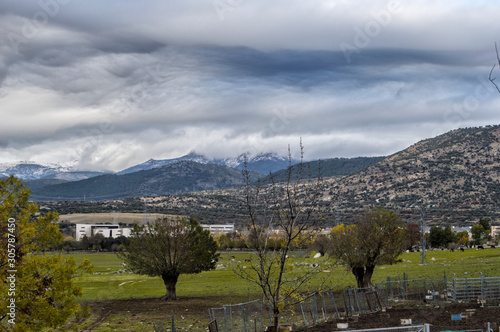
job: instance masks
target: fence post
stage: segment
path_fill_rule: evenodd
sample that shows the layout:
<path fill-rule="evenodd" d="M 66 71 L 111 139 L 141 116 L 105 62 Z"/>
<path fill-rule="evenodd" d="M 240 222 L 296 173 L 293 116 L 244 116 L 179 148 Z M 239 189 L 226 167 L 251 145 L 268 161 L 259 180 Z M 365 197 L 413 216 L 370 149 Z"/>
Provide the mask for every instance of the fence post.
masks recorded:
<path fill-rule="evenodd" d="M 401 294 L 401 279 L 399 273 L 398 275 L 397 288 L 398 298 Z"/>
<path fill-rule="evenodd" d="M 465 281 L 466 295 L 467 301 L 470 301 L 469 290 L 468 283 L 468 279 L 466 276 Z"/>
<path fill-rule="evenodd" d="M 241 305 L 242 309 L 242 316 L 243 322 L 244 332 L 248 331 L 246 329 L 245 309 L 245 305 L 243 304 Z"/>
<path fill-rule="evenodd" d="M 446 271 L 444 271 L 444 276 L 445 290 L 445 294 L 444 298 L 447 302 L 448 298 L 448 286 L 446 274 Z"/>
<path fill-rule="evenodd" d="M 404 300 L 407 300 L 407 291 L 408 293 L 407 286 L 407 276 L 405 272 L 403 274 L 403 284 L 404 296 Z"/>
<path fill-rule="evenodd" d="M 300 305 L 302 314 L 304 322 L 304 326 L 307 326 L 307 322 L 303 307 L 302 302 L 301 300 Z"/>
<path fill-rule="evenodd" d="M 316 315 L 314 319 L 314 324 L 318 323 L 319 321 L 319 314 L 317 302 L 317 294 L 319 293 L 314 293 L 314 301 L 316 313 L 315 313 Z"/>
<path fill-rule="evenodd" d="M 390 276 L 387 277 L 387 278 L 389 285 L 390 297 L 392 298 L 394 297 L 392 289 L 392 284 Z"/>
<path fill-rule="evenodd" d="M 171 322 L 171 326 L 172 332 L 176 332 L 176 330 L 174 320 L 174 316 L 172 316 Z"/>
<path fill-rule="evenodd" d="M 356 301 L 357 307 L 358 305 L 358 312 L 360 315 L 362 311 L 359 298 L 359 289 L 353 289 L 354 297 Z"/>
<path fill-rule="evenodd" d="M 438 301 L 438 296 L 434 295 L 436 294 L 436 289 L 433 282 L 431 281 L 430 280 L 433 301 L 436 306 L 439 304 Z"/>
<path fill-rule="evenodd" d="M 457 300 L 456 282 L 456 279 L 454 275 L 453 280 L 453 301 L 456 302 Z"/>
<path fill-rule="evenodd" d="M 348 306 L 346 298 L 346 294 L 347 290 L 344 290 L 343 293 L 344 303 L 344 307 L 346 315 L 346 317 L 349 317 L 349 312 L 350 308 L 348 308 Z"/>
<path fill-rule="evenodd" d="M 323 317 L 326 322 L 327 320 L 328 313 L 327 306 L 325 296 L 325 294 L 327 293 L 324 292 L 320 293 L 322 297 L 323 301 Z"/>
<path fill-rule="evenodd" d="M 485 300 L 486 302 L 484 287 L 484 277 L 482 273 L 480 273 L 481 291 L 481 306 L 484 306 Z"/>
<path fill-rule="evenodd" d="M 426 284 L 426 280 L 424 277 L 424 292 L 423 296 L 424 300 L 426 299 L 427 291 Z"/>
<path fill-rule="evenodd" d="M 339 312 L 334 298 L 334 294 L 332 290 L 330 290 L 330 292 L 334 306 L 336 311 L 337 317 L 338 318 L 340 318 Z"/>

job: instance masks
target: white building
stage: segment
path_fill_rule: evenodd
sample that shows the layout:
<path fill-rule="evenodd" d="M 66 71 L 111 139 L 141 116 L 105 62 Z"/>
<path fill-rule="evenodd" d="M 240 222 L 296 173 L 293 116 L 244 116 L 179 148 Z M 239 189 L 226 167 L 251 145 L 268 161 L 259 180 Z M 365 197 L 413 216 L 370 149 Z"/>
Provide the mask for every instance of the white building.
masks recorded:
<path fill-rule="evenodd" d="M 213 234 L 219 234 L 217 235 L 231 233 L 235 231 L 235 225 L 233 224 L 215 224 L 211 225 L 207 224 L 201 224 L 201 225 L 204 230 L 208 230 Z"/>
<path fill-rule="evenodd" d="M 110 225 L 104 224 L 76 224 L 76 234 L 75 238 L 77 242 L 82 239 L 85 235 L 89 237 L 96 234 L 101 234 L 105 237 L 109 237 L 116 238 L 122 236 L 129 237 L 131 234 L 131 228 L 123 228 L 118 225 L 114 224 L 108 224 Z"/>

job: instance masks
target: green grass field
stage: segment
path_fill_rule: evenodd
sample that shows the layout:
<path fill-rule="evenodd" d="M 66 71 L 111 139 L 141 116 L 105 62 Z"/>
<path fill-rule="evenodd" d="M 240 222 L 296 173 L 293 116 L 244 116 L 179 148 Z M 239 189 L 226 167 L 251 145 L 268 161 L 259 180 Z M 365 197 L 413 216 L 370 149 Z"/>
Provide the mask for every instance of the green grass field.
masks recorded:
<path fill-rule="evenodd" d="M 456 277 L 478 277 L 482 272 L 484 276 L 500 276 L 500 249 L 470 250 L 463 251 L 427 251 L 427 265 L 420 265 L 420 253 L 404 253 L 401 257 L 401 263 L 376 267 L 373 282 L 385 281 L 389 277 L 394 278 L 405 273 L 408 279 L 417 279 L 424 278 L 433 279 L 442 278 L 445 272 L 448 278 Z M 76 283 L 83 288 L 83 296 L 79 299 L 82 304 L 88 304 L 92 307 L 115 300 L 140 299 L 150 299 L 154 301 L 165 293 L 165 288 L 161 279 L 128 273 L 116 273 L 124 268 L 120 259 L 113 253 L 77 253 L 72 255 L 78 263 L 87 258 L 94 263 L 96 274 L 79 277 Z M 188 311 L 192 304 L 202 301 L 205 306 L 214 307 L 226 304 L 244 302 L 261 298 L 261 294 L 257 286 L 241 279 L 229 267 L 192 275 L 181 275 L 177 285 L 177 294 Z M 115 310 L 115 314 L 110 315 L 91 331 L 100 331 L 124 330 L 129 331 L 151 331 L 152 322 L 169 316 L 165 310 L 163 314 L 157 312 L 137 313 L 134 319 L 127 315 L 128 311 L 122 312 Z M 316 289 L 323 278 L 329 276 L 328 280 L 321 289 L 342 289 L 348 286 L 355 286 L 355 279 L 345 266 L 326 267 L 326 258 L 298 258 L 304 254 L 298 254 L 290 257 L 290 264 L 298 262 L 320 263 L 323 268 L 328 269 L 332 273 L 323 272 L 305 288 L 304 292 Z M 200 330 L 205 330 L 208 323 L 208 313 L 201 313 L 184 314 L 180 323 L 199 326 Z M 253 257 L 251 253 L 233 252 L 229 254 L 222 252 L 220 263 L 230 266 L 230 255 L 235 256 L 235 261 L 245 265 L 244 258 Z M 91 321 L 101 319 L 98 314 L 94 314 L 84 325 L 90 325 Z M 171 312 L 177 316 L 181 313 L 174 307 Z M 128 320 L 127 328 L 117 325 Z M 189 330 L 196 330 L 192 326 Z"/>
<path fill-rule="evenodd" d="M 473 250 L 469 249 L 464 252 L 436 251 L 427 251 L 427 265 L 421 266 L 419 253 L 405 253 L 401 256 L 402 262 L 394 265 L 386 265 L 377 267 L 373 278 L 374 282 L 386 280 L 387 276 L 396 277 L 405 273 L 409 279 L 430 278 L 441 278 L 445 272 L 450 279 L 454 274 L 458 277 L 478 277 L 481 272 L 486 276 L 500 276 L 500 249 Z M 79 253 L 72 255 L 78 263 L 87 258 L 91 260 L 95 267 L 96 274 L 83 276 L 77 283 L 84 288 L 84 294 L 80 301 L 89 301 L 134 298 L 160 297 L 164 292 L 164 286 L 161 278 L 148 277 L 129 273 L 115 273 L 124 269 L 121 260 L 113 253 Z M 229 266 L 225 268 L 192 275 L 180 275 L 177 290 L 178 295 L 182 297 L 201 296 L 249 296 L 257 299 L 260 295 L 257 287 L 237 277 L 230 268 L 229 254 L 222 252 L 220 262 Z M 342 265 L 333 269 L 327 285 L 333 286 L 338 283 L 337 288 L 341 289 L 350 286 L 355 286 L 355 278 Z M 291 256 L 290 262 L 307 262 L 325 264 L 325 259 L 299 258 Z M 243 262 L 245 258 L 253 257 L 251 253 L 232 252 L 231 255 L 235 256 L 235 260 Z"/>

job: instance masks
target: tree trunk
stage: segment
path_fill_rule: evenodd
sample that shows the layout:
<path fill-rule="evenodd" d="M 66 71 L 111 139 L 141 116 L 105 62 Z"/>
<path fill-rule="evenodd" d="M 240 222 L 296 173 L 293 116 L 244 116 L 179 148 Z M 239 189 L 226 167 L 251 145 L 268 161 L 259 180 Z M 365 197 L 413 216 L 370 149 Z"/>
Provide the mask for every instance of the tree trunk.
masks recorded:
<path fill-rule="evenodd" d="M 274 310 L 274 322 L 275 332 L 278 332 L 279 316 L 279 310 L 275 305 Z"/>
<path fill-rule="evenodd" d="M 365 272 L 364 267 L 353 267 L 352 270 L 353 275 L 354 275 L 357 282 L 357 287 L 360 288 L 364 288 L 364 278 Z"/>
<path fill-rule="evenodd" d="M 365 273 L 363 279 L 364 288 L 370 287 L 372 284 L 371 279 L 373 275 L 375 267 L 374 265 L 370 265 L 365 267 Z"/>
<path fill-rule="evenodd" d="M 176 294 L 176 285 L 179 275 L 178 273 L 173 273 L 171 274 L 162 274 L 162 278 L 164 282 L 166 289 L 166 295 L 163 296 L 159 299 L 164 300 L 175 300 L 177 299 Z"/>

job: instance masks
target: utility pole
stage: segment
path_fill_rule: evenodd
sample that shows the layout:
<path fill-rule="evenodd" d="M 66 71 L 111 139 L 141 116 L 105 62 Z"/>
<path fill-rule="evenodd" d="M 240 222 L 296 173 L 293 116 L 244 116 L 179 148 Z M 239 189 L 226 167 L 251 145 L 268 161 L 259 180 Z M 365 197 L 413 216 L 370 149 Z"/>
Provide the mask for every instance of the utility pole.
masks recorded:
<path fill-rule="evenodd" d="M 340 194 L 337 200 L 335 217 L 335 226 L 339 226 L 341 224 L 340 219 L 340 212 L 339 207 L 340 209 L 340 205 L 342 202 L 342 198 L 343 198 L 342 194 Z"/>
<path fill-rule="evenodd" d="M 426 239 L 425 235 L 426 225 L 426 217 L 425 208 L 429 205 L 427 201 L 424 199 L 420 199 L 415 206 L 413 204 L 411 207 L 419 208 L 420 216 L 420 221 L 419 225 L 421 230 L 421 260 L 420 264 L 425 265 L 426 263 Z"/>

